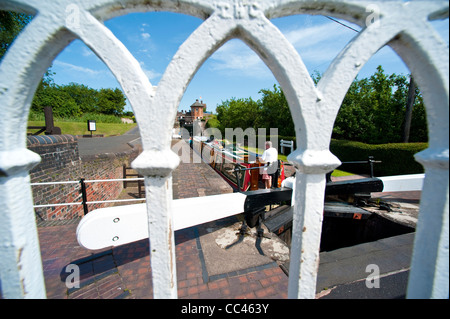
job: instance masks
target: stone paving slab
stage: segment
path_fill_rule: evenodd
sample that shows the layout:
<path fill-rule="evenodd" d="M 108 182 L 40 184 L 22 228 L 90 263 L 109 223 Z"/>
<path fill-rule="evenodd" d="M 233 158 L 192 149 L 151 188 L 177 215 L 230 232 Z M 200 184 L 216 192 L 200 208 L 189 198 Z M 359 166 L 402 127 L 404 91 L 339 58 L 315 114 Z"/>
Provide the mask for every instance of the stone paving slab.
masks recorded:
<path fill-rule="evenodd" d="M 251 228 L 247 227 L 244 234 L 241 233 L 244 218 L 243 214 L 204 224 L 198 226 L 200 243 L 202 248 L 205 262 L 205 267 L 209 277 L 219 277 L 225 274 L 236 274 L 245 273 L 252 268 L 259 269 L 270 268 L 289 260 L 289 247 L 278 236 L 270 233 L 263 224 L 264 236 L 258 237 L 256 228 Z"/>
<path fill-rule="evenodd" d="M 378 266 L 381 274 L 383 274 L 408 269 L 410 264 L 414 238 L 414 233 L 411 233 L 384 239 L 377 241 L 339 249 L 333 251 L 321 253 L 317 285 L 317 292 L 336 286 L 356 281 L 367 278 L 369 274 L 366 270 L 366 266 L 374 264 Z"/>

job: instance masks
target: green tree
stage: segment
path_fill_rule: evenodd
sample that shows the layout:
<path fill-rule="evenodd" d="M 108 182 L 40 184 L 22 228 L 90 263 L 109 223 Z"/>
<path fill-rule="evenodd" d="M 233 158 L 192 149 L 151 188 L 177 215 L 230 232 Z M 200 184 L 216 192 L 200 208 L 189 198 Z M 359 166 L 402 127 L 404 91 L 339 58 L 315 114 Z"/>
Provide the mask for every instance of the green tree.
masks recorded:
<path fill-rule="evenodd" d="M 12 12 L 8 11 L 0 11 L 0 60 L 1 60 L 9 47 L 17 36 L 28 23 L 32 20 L 32 16 L 21 13 Z"/>
<path fill-rule="evenodd" d="M 220 123 L 217 118 L 217 115 L 212 115 L 212 116 L 206 123 L 206 128 L 216 128 L 220 130 Z"/>
<path fill-rule="evenodd" d="M 124 107 L 126 104 L 126 99 L 124 95 L 121 90 L 117 88 L 113 90 L 109 88 L 102 88 L 98 93 L 98 111 L 101 113 L 111 115 L 115 115 L 119 116 L 123 114 Z"/>
<path fill-rule="evenodd" d="M 344 99 L 334 125 L 333 134 L 335 138 L 354 140 L 366 135 L 372 128 L 372 119 L 369 113 L 370 105 L 366 105 L 369 99 L 368 95 L 370 91 L 369 87 L 369 83 L 367 79 L 355 80 L 351 85 Z"/>
<path fill-rule="evenodd" d="M 412 117 L 410 131 L 409 142 L 423 142 L 428 141 L 428 131 L 425 106 L 423 102 L 423 98 L 418 88 L 416 88 L 416 96 L 414 105 L 412 113 Z"/>
<path fill-rule="evenodd" d="M 96 90 L 80 84 L 72 83 L 68 85 L 58 85 L 54 84 L 51 78 L 44 78 L 36 92 L 32 104 L 32 111 L 38 113 L 43 112 L 43 106 L 51 106 L 56 117 L 64 118 L 77 117 L 87 113 L 99 113 L 118 116 L 122 115 L 124 108 L 126 99 L 121 90 L 117 89 L 104 89 Z"/>
<path fill-rule="evenodd" d="M 350 87 L 344 99 L 336 119 L 333 134 L 333 138 L 352 140 L 375 144 L 401 142 L 402 140 L 402 128 L 405 115 L 409 83 L 408 78 L 403 75 L 386 75 L 380 65 L 374 75 L 367 79 L 355 80 Z M 413 137 L 409 141 L 427 141 L 427 131 L 424 111 L 422 99 L 418 90 L 416 90 L 416 99 L 413 111 L 413 117 L 411 126 L 411 130 Z"/>
<path fill-rule="evenodd" d="M 62 118 L 75 117 L 82 115 L 81 109 L 70 95 L 66 92 L 59 86 L 55 85 L 47 85 L 38 90 L 35 95 L 32 104 L 32 110 L 38 112 L 43 112 L 43 108 L 46 106 L 52 106 L 54 116 Z"/>
<path fill-rule="evenodd" d="M 262 94 L 260 102 L 261 106 L 260 108 L 261 112 L 260 117 L 259 124 L 261 128 L 278 128 L 279 135 L 288 136 L 295 136 L 295 130 L 294 125 L 288 104 L 284 94 L 280 86 L 274 85 L 273 90 L 263 89 L 258 92 Z"/>
<path fill-rule="evenodd" d="M 217 117 L 219 129 L 224 133 L 225 128 L 240 128 L 244 129 L 251 128 L 256 128 L 257 126 L 259 111 L 259 106 L 257 102 L 250 98 L 243 99 L 243 98 L 238 99 L 234 98 L 229 99 L 231 100 L 222 101 L 222 103 L 216 107 Z"/>
<path fill-rule="evenodd" d="M 92 88 L 86 86 L 82 84 L 74 83 L 73 82 L 68 85 L 62 86 L 61 85 L 60 89 L 69 95 L 79 107 L 82 113 L 93 113 L 97 111 L 98 99 L 98 95 L 99 95 L 98 91 Z"/>
<path fill-rule="evenodd" d="M 402 98 L 407 96 L 407 87 L 405 87 L 405 79 L 395 74 L 389 76 L 385 74 L 381 66 L 379 66 L 375 74 L 370 77 L 371 91 L 370 95 L 372 104 L 373 124 L 374 124 L 371 139 L 373 143 L 383 143 L 387 141 L 394 142 L 401 142 L 401 128 L 404 112 L 401 112 L 406 105 L 406 100 Z"/>
<path fill-rule="evenodd" d="M 343 101 L 335 122 L 333 133 L 333 138 L 350 140 L 373 144 L 394 143 L 401 142 L 409 88 L 409 76 L 395 74 L 387 75 L 380 65 L 374 74 L 368 78 L 360 79 L 356 78 L 351 85 Z M 250 99 L 234 99 L 228 100 L 217 106 L 217 119 L 220 123 L 210 123 L 218 126 L 223 131 L 225 127 L 234 128 L 240 127 L 244 129 L 249 127 L 258 128 L 278 128 L 279 135 L 286 136 L 295 136 L 294 125 L 286 99 L 280 86 L 274 85 L 272 89 L 264 89 L 259 92 L 263 97 L 256 102 Z M 428 138 L 425 108 L 420 91 L 416 88 L 411 124 L 410 137 L 410 142 L 426 142 Z M 322 76 L 316 72 L 312 76 L 316 85 Z"/>

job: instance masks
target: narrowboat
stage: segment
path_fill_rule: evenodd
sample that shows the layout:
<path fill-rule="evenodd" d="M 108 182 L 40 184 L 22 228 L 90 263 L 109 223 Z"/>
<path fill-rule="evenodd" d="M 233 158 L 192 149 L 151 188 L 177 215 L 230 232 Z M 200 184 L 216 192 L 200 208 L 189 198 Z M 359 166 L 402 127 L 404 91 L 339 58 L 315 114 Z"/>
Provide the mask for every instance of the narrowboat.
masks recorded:
<path fill-rule="evenodd" d="M 242 148 L 238 145 L 229 143 L 225 140 L 209 139 L 205 137 L 196 136 L 192 140 L 192 148 L 199 154 L 201 154 L 202 159 L 212 167 L 219 174 L 237 191 L 243 192 L 263 188 L 262 175 L 263 170 L 266 164 L 260 162 L 258 158 L 258 154 L 252 153 Z M 272 175 L 272 187 L 277 188 L 281 187 L 281 183 L 285 178 L 284 163 L 278 159 L 278 168 L 275 174 Z"/>

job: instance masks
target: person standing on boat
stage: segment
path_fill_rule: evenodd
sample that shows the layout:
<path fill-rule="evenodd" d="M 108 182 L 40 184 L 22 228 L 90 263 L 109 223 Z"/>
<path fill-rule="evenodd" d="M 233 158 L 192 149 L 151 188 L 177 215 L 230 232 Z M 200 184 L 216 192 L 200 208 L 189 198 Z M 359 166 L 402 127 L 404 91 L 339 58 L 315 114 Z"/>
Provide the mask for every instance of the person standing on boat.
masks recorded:
<path fill-rule="evenodd" d="M 270 141 L 266 141 L 265 146 L 265 150 L 262 155 L 260 161 L 266 163 L 266 164 L 263 170 L 262 177 L 263 180 L 265 184 L 265 188 L 267 189 L 271 187 L 272 183 L 273 174 L 276 172 L 277 168 L 278 153 L 276 149 L 272 146 L 272 142 Z"/>

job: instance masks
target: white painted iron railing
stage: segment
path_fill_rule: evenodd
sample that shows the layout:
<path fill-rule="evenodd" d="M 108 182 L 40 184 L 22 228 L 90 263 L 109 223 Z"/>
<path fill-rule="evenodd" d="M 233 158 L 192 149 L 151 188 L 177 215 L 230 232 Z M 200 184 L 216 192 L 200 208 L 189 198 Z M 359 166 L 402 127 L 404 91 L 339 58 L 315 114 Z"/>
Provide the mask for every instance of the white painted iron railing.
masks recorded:
<path fill-rule="evenodd" d="M 111 203 L 128 202 L 145 201 L 145 198 L 125 199 L 104 200 L 96 201 L 88 201 L 87 198 L 86 190 L 81 187 L 80 192 L 81 196 L 86 198 L 86 200 L 83 199 L 81 202 L 59 203 L 53 203 L 41 204 L 33 205 L 33 208 L 56 207 L 60 206 L 83 205 L 92 204 Z M 47 186 L 54 185 L 77 184 L 98 183 L 124 181 L 128 182 L 141 181 L 145 178 L 123 178 L 121 179 L 106 179 L 88 180 L 82 179 L 78 181 L 70 181 L 48 182 L 38 182 L 30 183 L 30 186 Z M 85 211 L 84 213 L 86 214 L 89 212 Z"/>
<path fill-rule="evenodd" d="M 0 103 L 2 107 L 0 145 L 0 201 L 2 208 L 0 216 L 0 275 L 3 298 L 44 298 L 45 290 L 28 173 L 40 160 L 38 155 L 26 149 L 26 124 L 31 101 L 38 83 L 53 60 L 72 40 L 79 38 L 107 65 L 121 85 L 134 110 L 142 138 L 143 152 L 131 165 L 145 178 L 148 222 L 150 237 L 154 298 L 177 298 L 177 287 L 172 212 L 172 172 L 180 162 L 178 156 L 170 150 L 171 130 L 179 102 L 189 82 L 205 60 L 224 43 L 233 38 L 239 38 L 257 53 L 273 73 L 285 93 L 296 129 L 297 148 L 288 158 L 296 167 L 297 175 L 288 297 L 293 298 L 313 298 L 315 293 L 326 174 L 341 163 L 328 149 L 334 121 L 342 101 L 352 81 L 367 61 L 384 45 L 390 45 L 408 66 L 423 94 L 426 107 L 429 132 L 429 148 L 415 156 L 425 168 L 426 176 L 424 183 L 407 296 L 411 298 L 421 297 L 448 298 L 449 292 L 449 212 L 448 207 L 449 119 L 449 50 L 428 21 L 448 17 L 448 1 L 385 1 L 265 0 L 255 1 L 233 0 L 174 0 L 158 1 L 136 0 L 66 0 L 54 1 L 32 0 L 1 0 L 1 10 L 13 10 L 34 14 L 34 18 L 6 53 L 0 66 Z M 189 14 L 205 20 L 180 47 L 155 90 L 134 57 L 101 21 L 132 12 L 162 10 Z M 362 31 L 341 51 L 315 86 L 299 54 L 269 19 L 295 14 L 316 14 L 345 19 L 363 27 Z"/>

